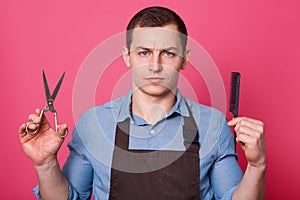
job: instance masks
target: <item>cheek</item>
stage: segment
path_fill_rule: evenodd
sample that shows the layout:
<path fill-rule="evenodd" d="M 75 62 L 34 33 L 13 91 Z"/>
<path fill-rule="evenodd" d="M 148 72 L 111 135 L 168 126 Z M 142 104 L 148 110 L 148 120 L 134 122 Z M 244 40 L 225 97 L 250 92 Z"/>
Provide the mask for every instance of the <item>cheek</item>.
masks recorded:
<path fill-rule="evenodd" d="M 141 79 L 145 76 L 145 71 L 146 73 L 145 65 L 144 67 L 142 66 L 133 66 L 135 67 L 131 67 L 132 78 L 136 80 L 140 80 Z"/>
<path fill-rule="evenodd" d="M 172 70 L 168 72 L 169 81 L 171 85 L 176 85 L 178 82 L 180 74 L 180 72 L 176 70 L 172 69 Z"/>
<path fill-rule="evenodd" d="M 182 66 L 181 63 L 175 62 L 170 62 L 168 63 L 164 63 L 164 71 L 170 75 L 174 76 L 178 75 L 178 74 L 180 71 Z"/>
<path fill-rule="evenodd" d="M 148 62 L 146 57 L 140 57 L 136 55 L 132 55 L 130 58 L 130 62 L 132 67 L 137 67 L 142 65 Z"/>
<path fill-rule="evenodd" d="M 174 81 L 178 79 L 179 75 L 179 71 L 172 69 L 172 70 L 168 72 L 168 76 L 169 76 L 171 80 L 172 78 L 172 81 Z"/>
<path fill-rule="evenodd" d="M 163 60 L 163 64 L 166 66 L 169 66 L 167 67 L 174 69 L 172 70 L 180 71 L 181 68 L 183 64 L 183 59 L 180 57 L 176 57 L 178 58 L 170 59 L 167 58 Z"/>

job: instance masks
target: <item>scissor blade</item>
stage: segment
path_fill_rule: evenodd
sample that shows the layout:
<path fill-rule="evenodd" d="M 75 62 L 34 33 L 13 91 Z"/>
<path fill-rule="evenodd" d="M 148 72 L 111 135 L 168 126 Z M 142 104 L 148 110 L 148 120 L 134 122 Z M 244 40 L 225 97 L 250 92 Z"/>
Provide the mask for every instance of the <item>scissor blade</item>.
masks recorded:
<path fill-rule="evenodd" d="M 48 102 L 48 101 L 50 98 L 50 93 L 47 81 L 46 76 L 44 72 L 44 69 L 43 71 L 43 80 L 45 93 L 47 102 Z"/>
<path fill-rule="evenodd" d="M 52 94 L 51 97 L 52 100 L 54 101 L 56 97 L 61 85 L 65 75 L 65 72 L 64 72 L 61 77 L 55 88 L 55 89 Z"/>

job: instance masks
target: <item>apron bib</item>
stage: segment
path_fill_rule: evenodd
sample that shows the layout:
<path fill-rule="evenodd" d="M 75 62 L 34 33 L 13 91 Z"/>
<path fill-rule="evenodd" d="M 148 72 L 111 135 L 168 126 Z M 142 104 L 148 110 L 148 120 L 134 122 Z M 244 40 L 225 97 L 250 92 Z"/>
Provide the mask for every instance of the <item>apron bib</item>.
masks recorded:
<path fill-rule="evenodd" d="M 184 117 L 183 135 L 184 139 L 184 143 L 186 147 L 186 151 L 156 150 L 132 150 L 128 149 L 129 143 L 129 132 L 130 120 L 129 118 L 117 124 L 116 131 L 115 146 L 113 154 L 111 173 L 110 191 L 109 198 L 111 200 L 192 200 L 200 200 L 200 180 L 199 157 L 199 151 L 200 145 L 198 141 L 199 137 L 196 124 L 189 108 L 188 107 L 190 117 Z"/>

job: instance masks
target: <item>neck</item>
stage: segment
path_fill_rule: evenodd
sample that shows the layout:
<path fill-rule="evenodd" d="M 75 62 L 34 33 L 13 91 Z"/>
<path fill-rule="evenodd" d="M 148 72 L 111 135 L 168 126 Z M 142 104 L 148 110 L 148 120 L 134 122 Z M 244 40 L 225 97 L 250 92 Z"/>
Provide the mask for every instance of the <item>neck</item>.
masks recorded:
<path fill-rule="evenodd" d="M 176 101 L 176 97 L 174 93 L 170 92 L 162 96 L 153 96 L 146 94 L 139 90 L 137 90 L 133 92 L 132 97 L 132 113 L 144 119 L 147 123 L 152 124 L 154 124 L 165 116 L 172 108 L 174 106 Z"/>

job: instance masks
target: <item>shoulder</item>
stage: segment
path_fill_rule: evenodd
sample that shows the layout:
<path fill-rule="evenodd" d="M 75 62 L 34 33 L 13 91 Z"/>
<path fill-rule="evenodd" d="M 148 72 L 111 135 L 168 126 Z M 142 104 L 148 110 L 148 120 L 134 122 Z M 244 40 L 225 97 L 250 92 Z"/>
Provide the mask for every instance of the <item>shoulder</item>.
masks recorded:
<path fill-rule="evenodd" d="M 186 98 L 185 99 L 185 100 L 187 103 L 192 112 L 196 122 L 200 122 L 200 120 L 207 123 L 212 121 L 213 119 L 214 123 L 219 122 L 224 122 L 225 117 L 224 113 L 217 109 L 213 107 L 198 103 L 190 99 Z"/>
<path fill-rule="evenodd" d="M 81 114 L 80 118 L 79 123 L 82 121 L 97 119 L 105 120 L 105 118 L 110 118 L 108 119 L 116 118 L 118 118 L 117 117 L 119 113 L 123 102 L 125 97 L 120 97 L 104 104 L 99 106 L 97 106 L 90 108 Z"/>
<path fill-rule="evenodd" d="M 95 137 L 100 135 L 104 135 L 108 138 L 113 139 L 113 132 L 117 123 L 120 111 L 124 97 L 122 97 L 106 103 L 103 105 L 93 107 L 87 110 L 81 115 L 79 120 L 76 125 L 76 129 L 79 136 L 83 138 L 84 137 Z"/>

